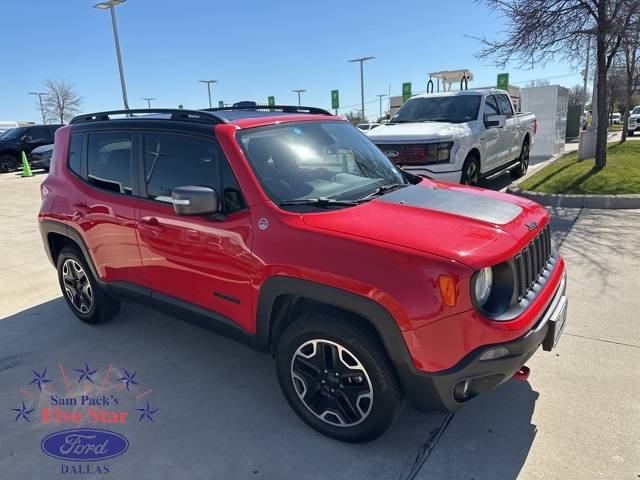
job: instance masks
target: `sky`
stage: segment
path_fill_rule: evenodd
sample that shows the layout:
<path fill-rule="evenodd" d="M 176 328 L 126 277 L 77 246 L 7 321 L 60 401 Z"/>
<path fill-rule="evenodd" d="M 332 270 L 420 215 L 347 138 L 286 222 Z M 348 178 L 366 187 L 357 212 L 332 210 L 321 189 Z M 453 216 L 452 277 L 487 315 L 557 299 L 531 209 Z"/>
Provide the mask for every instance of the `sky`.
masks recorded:
<path fill-rule="evenodd" d="M 567 87 L 581 83 L 580 69 L 562 61 L 523 70 L 512 64 L 503 69 L 475 57 L 482 45 L 472 37 L 496 37 L 504 27 L 503 19 L 475 0 L 338 1 L 332 0 L 313 1 L 129 0 L 115 8 L 130 108 L 146 108 L 145 96 L 157 98 L 152 107 L 204 108 L 208 106 L 207 88 L 199 79 L 215 79 L 220 82 L 211 87 L 214 106 L 221 100 L 227 103 L 243 100 L 265 101 L 272 94 L 278 104 L 297 104 L 295 89 L 307 89 L 302 95 L 302 105 L 330 108 L 330 90 L 339 89 L 342 114 L 360 109 L 360 76 L 358 64 L 348 63 L 349 59 L 365 56 L 377 57 L 365 64 L 365 105 L 367 116 L 378 116 L 378 93 L 400 95 L 402 82 L 412 82 L 413 93 L 425 91 L 429 72 L 469 68 L 476 77 L 469 87 L 495 86 L 497 72 L 509 72 L 511 85 L 525 86 L 529 81 L 543 78 Z M 73 84 L 83 99 L 82 112 L 119 109 L 123 106 L 110 14 L 92 6 L 100 0 L 2 0 L 2 74 L 0 78 L 0 120 L 39 120 L 38 98 L 27 93 L 42 89 L 46 79 L 65 80 Z"/>

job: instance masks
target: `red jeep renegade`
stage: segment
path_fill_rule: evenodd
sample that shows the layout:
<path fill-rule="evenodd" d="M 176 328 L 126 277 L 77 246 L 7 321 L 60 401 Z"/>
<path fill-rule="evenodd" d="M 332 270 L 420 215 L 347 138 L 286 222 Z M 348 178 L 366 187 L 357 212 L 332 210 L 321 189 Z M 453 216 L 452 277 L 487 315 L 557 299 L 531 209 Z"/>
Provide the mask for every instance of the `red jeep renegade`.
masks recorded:
<path fill-rule="evenodd" d="M 518 197 L 416 177 L 396 167 L 358 129 L 320 109 L 304 107 L 260 107 L 250 106 L 199 111 L 158 109 L 108 112 L 79 116 L 57 131 L 51 173 L 41 186 L 42 200 L 39 223 L 45 248 L 57 271 L 64 298 L 75 315 L 87 323 L 101 323 L 118 313 L 121 299 L 133 300 L 229 334 L 274 355 L 280 385 L 289 404 L 307 424 L 326 435 L 349 442 L 373 440 L 391 426 L 406 397 L 415 408 L 426 411 L 452 411 L 516 375 L 541 344 L 548 351 L 557 343 L 566 318 L 565 262 L 551 248 L 548 213 L 539 205 Z M 443 161 L 440 151 L 436 159 L 426 156 L 424 162 Z"/>

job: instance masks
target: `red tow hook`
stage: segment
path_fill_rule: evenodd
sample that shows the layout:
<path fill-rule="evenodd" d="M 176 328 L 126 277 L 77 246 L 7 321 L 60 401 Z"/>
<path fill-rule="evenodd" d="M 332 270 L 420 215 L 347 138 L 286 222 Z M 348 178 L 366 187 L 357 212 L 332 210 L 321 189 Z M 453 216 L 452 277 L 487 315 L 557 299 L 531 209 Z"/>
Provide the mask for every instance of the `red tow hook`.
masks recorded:
<path fill-rule="evenodd" d="M 530 368 L 525 365 L 523 365 L 520 369 L 520 370 L 515 373 L 512 378 L 519 381 L 527 381 L 528 378 L 530 374 Z"/>

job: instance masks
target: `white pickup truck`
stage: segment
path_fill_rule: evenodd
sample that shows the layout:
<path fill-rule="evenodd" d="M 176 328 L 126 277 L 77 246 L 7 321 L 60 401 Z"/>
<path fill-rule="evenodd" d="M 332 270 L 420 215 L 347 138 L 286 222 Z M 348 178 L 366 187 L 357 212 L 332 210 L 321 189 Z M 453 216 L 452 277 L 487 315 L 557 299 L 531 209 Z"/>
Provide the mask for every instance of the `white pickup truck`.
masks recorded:
<path fill-rule="evenodd" d="M 367 133 L 368 137 L 395 163 L 409 172 L 445 181 L 476 185 L 480 179 L 508 170 L 514 178 L 522 177 L 528 170 L 530 148 L 532 147 L 537 126 L 535 115 L 531 113 L 517 114 L 507 92 L 495 89 L 486 89 L 417 95 L 408 100 L 387 123 Z"/>

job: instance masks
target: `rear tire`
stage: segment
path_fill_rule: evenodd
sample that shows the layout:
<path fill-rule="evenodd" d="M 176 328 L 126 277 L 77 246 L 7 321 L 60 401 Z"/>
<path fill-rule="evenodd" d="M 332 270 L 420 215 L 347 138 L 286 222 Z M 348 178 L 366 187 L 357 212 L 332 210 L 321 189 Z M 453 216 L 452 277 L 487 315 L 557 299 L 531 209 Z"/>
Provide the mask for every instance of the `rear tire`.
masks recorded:
<path fill-rule="evenodd" d="M 84 257 L 78 248 L 73 246 L 67 246 L 60 252 L 57 262 L 58 277 L 63 296 L 72 312 L 82 321 L 91 324 L 97 324 L 107 321 L 118 313 L 121 304 L 119 300 L 107 294 L 99 285 L 93 275 Z"/>
<path fill-rule="evenodd" d="M 473 186 L 477 186 L 479 182 L 480 172 L 480 167 L 479 160 L 474 156 L 468 156 L 465 161 L 463 166 L 461 178 L 461 184 L 466 185 Z"/>
<path fill-rule="evenodd" d="M 510 170 L 510 173 L 513 178 L 520 178 L 527 174 L 528 169 L 530 153 L 529 144 L 528 140 L 524 140 L 519 157 L 519 161 L 518 165 Z"/>
<path fill-rule="evenodd" d="M 5 154 L 0 156 L 0 172 L 4 173 L 16 171 L 18 168 L 18 161 L 14 156 Z"/>
<path fill-rule="evenodd" d="M 627 132 L 628 136 L 634 136 L 635 132 L 635 130 L 631 130 Z"/>
<path fill-rule="evenodd" d="M 404 405 L 403 396 L 394 372 L 380 342 L 372 333 L 358 325 L 358 321 L 340 311 L 328 309 L 305 313 L 285 330 L 276 348 L 276 365 L 279 382 L 284 395 L 291 407 L 303 421 L 322 434 L 342 441 L 356 443 L 374 440 L 388 430 L 394 422 Z"/>

